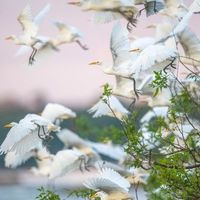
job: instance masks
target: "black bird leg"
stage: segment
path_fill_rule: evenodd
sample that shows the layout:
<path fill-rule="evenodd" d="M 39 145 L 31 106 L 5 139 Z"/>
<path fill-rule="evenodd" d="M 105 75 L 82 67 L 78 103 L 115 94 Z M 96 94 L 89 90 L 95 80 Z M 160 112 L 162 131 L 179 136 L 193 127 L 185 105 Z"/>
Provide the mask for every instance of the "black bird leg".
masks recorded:
<path fill-rule="evenodd" d="M 157 7 L 157 3 L 156 0 L 154 2 L 154 12 L 157 13 L 158 11 L 156 7 Z"/>
<path fill-rule="evenodd" d="M 34 46 L 30 46 L 32 47 L 32 52 L 29 58 L 29 65 L 32 65 L 34 62 L 35 61 L 34 58 L 37 52 L 37 50 Z"/>
<path fill-rule="evenodd" d="M 84 50 L 88 50 L 88 47 L 87 46 L 82 44 L 79 40 L 76 40 L 76 43 Z"/>

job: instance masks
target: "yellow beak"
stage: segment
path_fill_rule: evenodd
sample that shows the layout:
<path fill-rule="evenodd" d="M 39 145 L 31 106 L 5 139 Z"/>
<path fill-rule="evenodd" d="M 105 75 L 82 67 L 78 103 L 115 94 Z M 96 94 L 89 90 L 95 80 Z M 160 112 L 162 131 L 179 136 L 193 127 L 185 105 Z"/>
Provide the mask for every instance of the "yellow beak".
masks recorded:
<path fill-rule="evenodd" d="M 5 40 L 11 40 L 13 38 L 10 36 L 6 37 L 5 36 Z"/>
<path fill-rule="evenodd" d="M 141 50 L 138 48 L 134 49 L 133 49 L 128 52 L 136 52 Z"/>
<path fill-rule="evenodd" d="M 97 65 L 101 63 L 98 61 L 94 61 L 87 64 L 92 65 Z"/>
<path fill-rule="evenodd" d="M 12 128 L 14 126 L 10 123 L 3 126 L 6 128 Z"/>
<path fill-rule="evenodd" d="M 78 6 L 82 3 L 79 1 L 75 1 L 77 2 L 68 2 L 69 5 L 78 5 Z"/>

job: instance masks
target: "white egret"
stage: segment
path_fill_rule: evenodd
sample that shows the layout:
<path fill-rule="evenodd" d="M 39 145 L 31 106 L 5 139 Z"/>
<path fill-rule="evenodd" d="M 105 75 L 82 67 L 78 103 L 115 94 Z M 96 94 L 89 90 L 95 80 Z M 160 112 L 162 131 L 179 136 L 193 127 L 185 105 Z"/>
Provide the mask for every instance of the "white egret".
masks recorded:
<path fill-rule="evenodd" d="M 13 122 L 5 126 L 7 127 L 11 127 L 11 128 L 2 144 L 1 143 L 0 149 L 0 153 L 6 153 L 9 151 L 13 151 L 20 154 L 23 154 L 30 151 L 35 148 L 41 147 L 42 149 L 42 145 L 43 141 L 47 141 L 52 138 L 51 137 L 50 132 L 59 130 L 59 127 L 58 127 L 53 124 L 48 120 L 42 117 L 35 114 L 28 114 L 21 120 L 17 123 Z"/>
<path fill-rule="evenodd" d="M 133 63 L 131 70 L 132 70 L 133 77 L 134 77 L 138 78 L 142 72 L 145 73 L 153 73 L 153 71 L 158 71 L 162 69 L 165 70 L 167 66 L 170 66 L 174 68 L 174 63 L 176 59 L 177 55 L 177 51 L 175 49 L 167 47 L 166 45 L 162 44 L 155 44 L 153 43 L 149 45 L 147 40 L 147 44 L 144 44 L 144 40 L 141 45 L 141 47 L 139 41 L 142 41 L 142 37 L 140 40 L 137 40 L 131 44 L 133 49 L 131 50 L 133 53 L 138 52 L 138 56 L 137 57 Z M 154 40 L 150 41 L 153 42 L 153 41 Z"/>
<path fill-rule="evenodd" d="M 49 177 L 51 179 L 58 177 L 70 172 L 74 171 L 78 169 L 83 170 L 83 169 L 87 169 L 87 157 L 79 151 L 77 150 L 61 150 L 63 151 L 58 151 L 54 157 L 53 161 L 50 168 Z"/>
<path fill-rule="evenodd" d="M 52 103 L 48 103 L 45 107 L 41 114 L 41 116 L 49 120 L 53 123 L 55 123 L 59 125 L 60 122 L 65 119 L 74 118 L 76 117 L 76 113 L 74 112 L 70 109 L 60 104 Z"/>
<path fill-rule="evenodd" d="M 105 101 L 101 99 L 93 106 L 87 111 L 90 113 L 94 113 L 93 116 L 94 118 L 99 117 L 106 115 L 111 117 L 115 117 L 120 120 L 121 120 L 129 114 L 129 112 L 120 102 L 115 96 L 111 95 L 112 96 L 107 97 L 106 103 Z"/>
<path fill-rule="evenodd" d="M 12 35 L 5 38 L 8 40 L 12 40 L 18 45 L 24 45 L 32 48 L 32 52 L 29 58 L 29 64 L 33 64 L 34 60 L 34 58 L 37 52 L 37 48 L 34 46 L 38 43 L 42 43 L 43 42 L 37 34 L 38 32 L 38 26 L 41 20 L 46 14 L 50 9 L 50 5 L 48 4 L 33 18 L 32 19 L 31 9 L 30 5 L 27 5 L 20 14 L 17 18 L 22 27 L 23 31 L 23 35 L 17 37 L 14 35 Z"/>
<path fill-rule="evenodd" d="M 172 37 L 177 36 L 175 35 L 179 34 L 188 26 L 189 22 L 189 21 L 194 13 L 200 13 L 200 0 L 194 0 L 192 4 L 189 7 L 186 14 L 182 17 L 179 23 L 177 24 L 169 35 L 157 41 L 156 40 L 156 44 L 163 42 Z"/>
<path fill-rule="evenodd" d="M 194 32 L 188 27 L 184 30 L 184 31 L 179 34 L 178 33 L 178 37 L 179 41 L 183 48 L 184 52 L 184 56 L 180 56 L 180 59 L 182 63 L 187 64 L 198 67 L 200 66 L 200 40 Z"/>
<path fill-rule="evenodd" d="M 95 196 L 99 197 L 103 200 L 113 200 L 115 199 L 120 200 L 127 199 L 132 200 L 132 199 L 128 192 L 130 187 L 130 183 L 122 176 L 118 173 L 112 169 L 108 168 L 102 168 L 98 170 L 98 174 L 93 178 L 91 178 L 84 182 L 84 186 L 95 191 L 97 191 L 96 192 Z"/>
<path fill-rule="evenodd" d="M 140 122 L 143 123 L 147 123 L 154 117 L 167 117 L 168 112 L 169 108 L 168 106 L 155 106 L 157 107 L 152 107 L 152 110 L 148 111 L 141 119 Z"/>
<path fill-rule="evenodd" d="M 128 22 L 127 28 L 130 30 L 132 28 L 128 25 L 130 24 L 133 26 L 135 26 L 136 21 L 135 17 L 138 12 L 138 10 L 132 1 L 132 0 L 85 0 L 78 0 L 80 1 L 69 2 L 69 4 L 80 6 L 84 11 L 96 11 L 95 20 L 99 22 L 106 23 L 116 19 L 123 18 L 125 18 Z"/>
<path fill-rule="evenodd" d="M 49 38 L 51 39 L 46 40 L 46 42 L 40 47 L 39 52 L 38 54 L 42 55 L 42 54 L 46 53 L 50 50 L 54 50 L 58 51 L 59 50 L 58 47 L 63 44 L 75 42 L 83 49 L 86 50 L 88 50 L 88 48 L 85 44 L 84 46 L 79 39 L 80 38 L 81 38 L 83 34 L 75 27 L 68 25 L 63 24 L 65 23 L 59 22 L 54 22 L 55 26 L 57 27 L 59 31 L 58 35 L 54 38 Z"/>

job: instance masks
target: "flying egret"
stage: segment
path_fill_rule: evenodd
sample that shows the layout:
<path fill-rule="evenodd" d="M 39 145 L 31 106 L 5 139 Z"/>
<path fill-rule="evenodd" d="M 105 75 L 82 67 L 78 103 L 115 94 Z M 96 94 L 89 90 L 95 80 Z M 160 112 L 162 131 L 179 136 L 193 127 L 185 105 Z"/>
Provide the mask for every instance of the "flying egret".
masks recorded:
<path fill-rule="evenodd" d="M 198 67 L 200 66 L 200 40 L 194 32 L 188 27 L 187 27 L 184 31 L 179 34 L 178 33 L 178 37 L 179 41 L 183 48 L 184 52 L 184 56 L 180 56 L 180 59 L 182 63 L 187 64 Z"/>
<path fill-rule="evenodd" d="M 129 114 L 129 112 L 120 102 L 115 96 L 111 95 L 112 96 L 107 97 L 107 102 L 101 99 L 93 106 L 87 111 L 90 113 L 94 113 L 93 116 L 94 118 L 103 116 L 104 115 L 110 116 L 111 117 L 115 117 L 120 120 L 121 120 Z"/>
<path fill-rule="evenodd" d="M 7 127 L 11 127 L 11 128 L 2 144 L 1 143 L 0 149 L 0 153 L 6 153 L 9 151 L 13 151 L 20 154 L 23 154 L 35 148 L 42 147 L 43 142 L 48 141 L 53 137 L 49 134 L 53 131 L 58 131 L 60 127 L 58 127 L 53 124 L 48 120 L 42 117 L 35 114 L 27 114 L 23 119 L 18 122 L 20 123 L 13 122 L 5 126 Z"/>
<path fill-rule="evenodd" d="M 37 43 L 43 43 L 43 42 L 39 36 L 37 36 L 39 26 L 38 28 L 38 26 L 41 20 L 47 13 L 50 9 L 50 4 L 48 4 L 33 18 L 32 19 L 31 8 L 29 4 L 23 9 L 23 10 L 17 18 L 22 27 L 23 31 L 23 35 L 21 35 L 18 37 L 17 37 L 14 35 L 12 35 L 5 38 L 8 40 L 13 40 L 15 44 L 20 45 L 24 45 L 32 48 L 32 52 L 29 58 L 29 64 L 33 64 L 34 60 L 34 58 L 37 52 L 37 48 L 35 47 Z"/>
<path fill-rule="evenodd" d="M 96 21 L 104 23 L 106 23 L 116 19 L 125 18 L 128 22 L 127 28 L 130 30 L 132 28 L 128 25 L 130 24 L 133 26 L 135 26 L 136 21 L 135 17 L 138 12 L 138 10 L 132 1 L 132 0 L 85 0 L 78 0 L 80 1 L 69 2 L 68 4 L 80 6 L 84 11 L 96 11 L 95 20 Z"/>
<path fill-rule="evenodd" d="M 200 12 L 200 0 L 194 0 L 190 6 L 189 7 L 186 13 L 181 19 L 180 21 L 174 28 L 169 35 L 157 41 L 156 40 L 156 44 L 162 43 L 163 42 L 170 38 L 175 36 L 183 31 L 184 31 L 184 29 L 188 26 L 189 22 L 190 18 L 191 20 L 192 15 L 197 13 L 198 15 Z"/>
<path fill-rule="evenodd" d="M 87 157 L 79 151 L 74 149 L 75 150 L 67 150 L 69 149 L 65 150 L 58 151 L 54 157 L 53 161 L 50 168 L 49 177 L 51 179 L 55 179 L 53 178 L 59 177 L 67 173 L 80 169 L 80 170 L 87 169 Z"/>
<path fill-rule="evenodd" d="M 79 38 L 81 38 L 83 34 L 75 27 L 68 25 L 63 24 L 65 23 L 59 22 L 58 21 L 54 23 L 56 27 L 57 27 L 59 31 L 58 35 L 54 38 L 47 39 L 41 47 L 40 46 L 39 53 L 37 54 L 43 55 L 41 54 L 47 52 L 50 50 L 54 50 L 58 51 L 59 50 L 58 47 L 63 44 L 68 43 L 76 42 L 83 50 L 88 50 L 87 46 L 82 44 Z"/>
<path fill-rule="evenodd" d="M 48 103 L 45 107 L 41 114 L 42 117 L 47 119 L 51 121 L 53 123 L 57 123 L 55 124 L 59 125 L 61 121 L 62 123 L 62 120 L 71 118 L 75 118 L 76 117 L 76 113 L 74 112 L 70 109 L 60 104 L 52 103 Z"/>
<path fill-rule="evenodd" d="M 176 50 L 174 48 L 170 48 L 168 47 L 164 44 L 157 44 L 153 43 L 153 40 L 146 39 L 146 45 L 142 38 L 139 39 L 132 43 L 132 49 L 131 51 L 138 54 L 136 59 L 134 61 L 131 69 L 133 76 L 134 77 L 138 78 L 142 72 L 147 73 L 147 72 L 153 74 L 153 71 L 165 70 L 168 66 L 170 66 L 174 68 L 174 63 L 178 55 Z M 141 40 L 141 45 L 140 43 Z"/>
<path fill-rule="evenodd" d="M 95 191 L 97 191 L 96 192 L 95 196 L 99 197 L 103 200 L 115 200 L 113 199 L 121 200 L 125 199 L 128 200 L 132 200 L 132 199 L 129 193 L 130 183 L 122 176 L 117 172 L 112 169 L 108 168 L 102 168 L 98 170 L 98 174 L 93 178 L 91 178 L 84 182 L 84 186 Z"/>

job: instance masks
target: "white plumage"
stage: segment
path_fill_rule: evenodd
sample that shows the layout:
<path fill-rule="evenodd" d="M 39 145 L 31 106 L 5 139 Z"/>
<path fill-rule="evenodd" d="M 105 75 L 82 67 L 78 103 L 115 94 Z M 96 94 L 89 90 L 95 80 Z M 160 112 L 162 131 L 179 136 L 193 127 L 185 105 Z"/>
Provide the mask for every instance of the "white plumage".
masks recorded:
<path fill-rule="evenodd" d="M 48 103 L 45 107 L 43 111 L 42 110 L 42 114 L 41 116 L 49 120 L 54 123 L 55 122 L 57 121 L 55 120 L 61 120 L 65 119 L 72 118 L 76 117 L 76 113 L 74 112 L 70 109 L 60 104 L 52 103 Z"/>
<path fill-rule="evenodd" d="M 98 174 L 95 177 L 90 179 L 83 183 L 88 188 L 95 190 L 99 190 L 109 193 L 113 191 L 117 191 L 128 192 L 130 187 L 130 183 L 123 177 L 117 172 L 112 169 L 108 168 L 102 168 L 98 170 Z"/>
<path fill-rule="evenodd" d="M 86 160 L 86 156 L 83 155 L 80 151 L 76 150 L 61 150 L 63 151 L 58 151 L 56 155 L 55 156 L 50 169 L 49 178 L 52 179 L 61 176 L 65 174 L 76 170 L 81 168 L 83 164 L 85 165 Z"/>
<path fill-rule="evenodd" d="M 112 95 L 107 98 L 107 103 L 106 103 L 101 99 L 91 108 L 87 111 L 90 113 L 94 113 L 93 116 L 94 118 L 103 116 L 104 115 L 110 116 L 112 117 L 116 117 L 121 120 L 129 114 L 129 112 L 120 102 L 117 98 Z"/>
<path fill-rule="evenodd" d="M 46 139 L 50 137 L 49 134 L 52 131 L 57 131 L 58 127 L 53 124 L 48 120 L 35 114 L 27 114 L 23 119 L 18 122 L 20 123 L 11 123 L 12 127 L 8 133 L 5 139 L 1 145 L 0 148 L 0 152 L 2 153 L 6 153 L 9 151 L 13 151 L 20 154 L 23 154 L 35 148 L 41 147 L 42 145 L 42 139 Z"/>
<path fill-rule="evenodd" d="M 6 38 L 6 39 L 10 39 L 14 41 L 16 45 L 24 45 L 32 48 L 32 50 L 33 50 L 29 59 L 29 64 L 33 64 L 35 55 L 37 51 L 37 50 L 35 47 L 36 44 L 42 42 L 38 36 L 37 37 L 38 30 L 38 26 L 41 20 L 46 14 L 50 9 L 50 5 L 48 4 L 33 18 L 31 13 L 31 9 L 30 5 L 27 5 L 23 10 L 18 17 L 18 20 L 22 27 L 23 31 L 23 35 L 17 37 L 14 35 L 12 35 Z"/>

